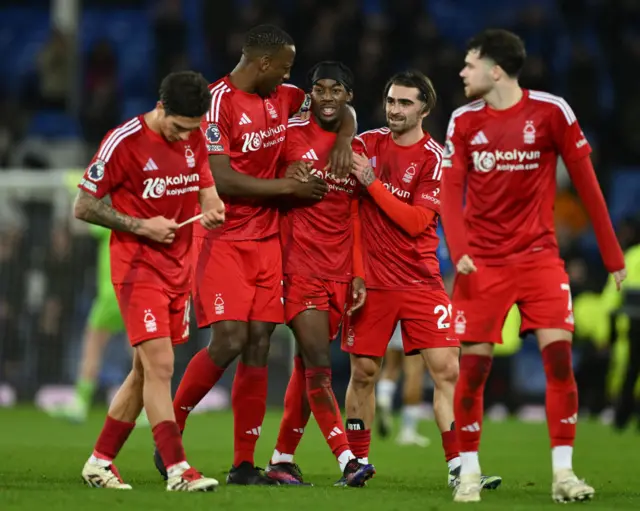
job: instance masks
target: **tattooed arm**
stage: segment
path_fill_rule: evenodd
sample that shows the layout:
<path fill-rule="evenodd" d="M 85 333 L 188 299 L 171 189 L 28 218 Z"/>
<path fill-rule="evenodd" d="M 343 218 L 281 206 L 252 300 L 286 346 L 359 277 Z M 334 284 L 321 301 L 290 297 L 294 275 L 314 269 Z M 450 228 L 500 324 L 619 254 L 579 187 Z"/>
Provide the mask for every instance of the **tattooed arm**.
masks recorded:
<path fill-rule="evenodd" d="M 368 187 L 377 179 L 367 157 L 361 154 L 353 154 L 353 164 L 351 172 L 358 180 L 363 186 Z"/>
<path fill-rule="evenodd" d="M 113 230 L 133 233 L 138 234 L 143 223 L 142 219 L 132 217 L 118 212 L 102 200 L 95 197 L 81 190 L 76 197 L 74 205 L 74 213 L 75 217 L 86 222 L 106 227 Z"/>

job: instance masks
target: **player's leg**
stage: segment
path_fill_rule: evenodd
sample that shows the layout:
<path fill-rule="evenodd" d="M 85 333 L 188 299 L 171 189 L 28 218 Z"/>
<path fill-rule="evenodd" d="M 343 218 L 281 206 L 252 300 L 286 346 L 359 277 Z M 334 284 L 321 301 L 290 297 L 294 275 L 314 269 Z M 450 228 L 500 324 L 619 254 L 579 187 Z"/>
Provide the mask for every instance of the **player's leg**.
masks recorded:
<path fill-rule="evenodd" d="M 629 328 L 627 336 L 629 340 L 629 348 L 628 361 L 624 378 L 618 401 L 615 408 L 614 427 L 619 430 L 623 430 L 628 424 L 637 409 L 635 394 L 636 385 L 640 371 L 640 318 L 629 315 Z"/>
<path fill-rule="evenodd" d="M 587 500 L 592 498 L 595 492 L 593 488 L 577 478 L 573 472 L 572 459 L 578 413 L 578 391 L 572 364 L 572 349 L 573 315 L 571 294 L 568 277 L 561 261 L 552 262 L 533 268 L 522 268 L 519 282 L 520 306 L 523 331 L 533 330 L 536 335 L 541 353 L 547 383 L 545 401 L 548 428 L 552 452 L 552 468 L 553 474 L 552 497 L 557 501 Z"/>
<path fill-rule="evenodd" d="M 403 352 L 403 365 L 404 379 L 403 390 L 403 404 L 401 414 L 401 422 L 400 431 L 396 441 L 401 445 L 410 445 L 424 447 L 430 445 L 430 440 L 426 437 L 419 434 L 417 427 L 421 410 L 425 370 L 425 365 L 421 357 L 411 356 L 405 356 Z"/>
<path fill-rule="evenodd" d="M 219 380 L 228 366 L 236 359 L 248 341 L 249 336 L 248 319 L 254 292 L 245 273 L 245 260 L 248 247 L 243 243 L 231 243 L 218 240 L 214 242 L 208 239 L 194 238 L 196 258 L 194 280 L 194 306 L 199 329 L 211 325 L 211 339 L 209 345 L 198 352 L 189 363 L 181 380 L 174 399 L 174 410 L 179 428 L 183 431 L 189 414 Z"/>
<path fill-rule="evenodd" d="M 394 291 L 389 291 L 370 289 L 364 307 L 351 317 L 342 338 L 342 349 L 350 354 L 351 364 L 351 374 L 346 396 L 347 434 L 350 446 L 355 456 L 363 463 L 368 463 L 369 451 L 371 439 L 371 428 L 375 415 L 375 384 L 379 376 L 383 357 L 397 321 L 398 306 Z"/>
<path fill-rule="evenodd" d="M 113 462 L 135 426 L 135 421 L 143 407 L 144 370 L 138 353 L 134 354 L 132 370 L 122 384 L 111 402 L 104 425 L 96 443 L 92 454 L 83 467 L 82 477 L 89 486 L 100 488 L 121 489 L 131 489 L 131 486 L 124 482 Z"/>
<path fill-rule="evenodd" d="M 484 414 L 484 390 L 491 368 L 493 357 L 493 345 L 502 342 L 501 335 L 503 323 L 510 308 L 515 301 L 516 293 L 512 283 L 518 278 L 505 268 L 483 267 L 471 275 L 457 275 L 454 285 L 451 314 L 447 321 L 451 323 L 450 335 L 457 337 L 461 343 L 461 354 L 458 381 L 455 388 L 454 399 L 454 412 L 461 462 L 459 483 L 456 489 L 454 499 L 459 502 L 470 502 L 479 501 L 483 480 L 478 454 Z"/>
<path fill-rule="evenodd" d="M 245 265 L 256 270 L 254 294 L 249 315 L 249 334 L 238 365 L 232 388 L 232 405 L 234 416 L 234 460 L 227 479 L 228 484 L 253 485 L 278 484 L 274 480 L 268 477 L 255 467 L 254 453 L 256 444 L 260 435 L 266 410 L 268 375 L 267 365 L 270 345 L 270 339 L 276 325 L 284 322 L 281 246 L 277 235 L 267 239 L 252 243 L 250 249 L 245 258 Z"/>
<path fill-rule="evenodd" d="M 307 398 L 306 387 L 305 367 L 299 348 L 297 348 L 294 360 L 294 366 L 285 394 L 283 416 L 281 421 L 275 449 L 266 470 L 269 477 L 276 477 L 280 482 L 284 482 L 304 484 L 302 474 L 298 466 L 294 462 L 294 455 L 301 440 L 311 414 L 311 409 Z"/>
<path fill-rule="evenodd" d="M 392 336 L 386 353 L 384 357 L 380 379 L 376 386 L 376 400 L 378 409 L 377 420 L 378 432 L 382 438 L 386 438 L 390 433 L 393 426 L 393 420 L 392 416 L 393 408 L 393 401 L 402 369 L 404 356 L 400 326 L 398 324 Z"/>

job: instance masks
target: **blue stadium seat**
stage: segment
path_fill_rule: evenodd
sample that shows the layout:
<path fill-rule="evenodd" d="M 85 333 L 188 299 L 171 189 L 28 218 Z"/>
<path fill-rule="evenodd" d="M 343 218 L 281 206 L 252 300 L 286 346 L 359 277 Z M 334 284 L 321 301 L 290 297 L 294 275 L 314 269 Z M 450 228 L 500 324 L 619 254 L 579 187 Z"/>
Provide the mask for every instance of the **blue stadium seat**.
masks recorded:
<path fill-rule="evenodd" d="M 62 111 L 42 110 L 34 114 L 30 120 L 27 132 L 30 137 L 41 137 L 47 139 L 61 139 L 78 138 L 80 135 L 80 128 L 77 120 Z"/>

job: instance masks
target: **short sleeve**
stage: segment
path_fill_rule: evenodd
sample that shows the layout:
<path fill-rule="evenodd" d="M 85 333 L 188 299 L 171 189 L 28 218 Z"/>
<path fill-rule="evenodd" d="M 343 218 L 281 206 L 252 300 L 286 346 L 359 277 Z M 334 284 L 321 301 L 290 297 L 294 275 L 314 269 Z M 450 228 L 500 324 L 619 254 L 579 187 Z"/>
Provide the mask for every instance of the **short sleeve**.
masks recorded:
<path fill-rule="evenodd" d="M 123 142 L 118 130 L 114 130 L 105 136 L 100 147 L 94 156 L 86 169 L 80 182 L 78 188 L 100 199 L 110 194 L 120 186 L 124 181 L 126 177 L 124 170 L 126 166 L 127 156 L 127 150 L 126 143 Z"/>
<path fill-rule="evenodd" d="M 205 137 L 207 151 L 209 155 L 230 155 L 230 144 L 232 132 L 232 118 L 233 120 L 230 88 L 222 88 L 214 91 L 212 95 L 211 107 L 201 125 L 202 131 Z"/>
<path fill-rule="evenodd" d="M 552 133 L 555 147 L 565 163 L 567 163 L 581 159 L 587 156 L 591 153 L 591 147 L 586 139 L 582 130 L 573 111 L 567 102 L 563 99 L 559 97 L 554 97 L 553 106 L 551 110 L 551 119 Z"/>
<path fill-rule="evenodd" d="M 455 111 L 450 120 L 447 131 L 447 135 L 442 156 L 442 167 L 446 169 L 454 167 L 461 168 L 466 172 L 467 168 L 467 154 L 463 130 L 460 124 L 460 120 L 456 118 Z"/>
<path fill-rule="evenodd" d="M 286 95 L 286 100 L 289 107 L 288 116 L 291 117 L 302 112 L 310 110 L 311 98 L 303 90 L 291 84 L 283 84 L 281 89 L 282 93 Z"/>
<path fill-rule="evenodd" d="M 417 186 L 414 195 L 413 205 L 425 207 L 434 211 L 438 214 L 440 213 L 440 186 L 442 174 L 442 163 L 443 161 L 442 148 L 433 141 L 429 141 L 426 146 L 430 156 L 423 166 Z"/>
<path fill-rule="evenodd" d="M 358 154 L 362 154 L 367 157 L 367 149 L 365 141 L 359 136 L 356 136 L 352 141 L 352 148 L 354 152 Z"/>
<path fill-rule="evenodd" d="M 198 146 L 198 168 L 200 188 L 203 189 L 212 187 L 215 184 L 209 163 L 207 146 L 204 134 L 200 133 L 199 136 L 200 138 Z"/>

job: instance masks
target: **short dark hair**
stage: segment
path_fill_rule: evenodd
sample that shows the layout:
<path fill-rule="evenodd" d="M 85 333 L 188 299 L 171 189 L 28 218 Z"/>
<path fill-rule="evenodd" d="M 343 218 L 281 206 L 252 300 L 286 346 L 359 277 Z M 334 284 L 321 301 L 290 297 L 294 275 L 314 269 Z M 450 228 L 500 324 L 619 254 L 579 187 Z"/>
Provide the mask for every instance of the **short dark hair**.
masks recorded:
<path fill-rule="evenodd" d="M 286 32 L 277 26 L 268 24 L 262 24 L 251 29 L 246 33 L 243 48 L 243 53 L 250 53 L 273 54 L 285 46 L 289 46 L 294 45 L 293 38 Z"/>
<path fill-rule="evenodd" d="M 425 103 L 425 110 L 429 112 L 435 107 L 437 100 L 437 95 L 434 87 L 430 79 L 424 74 L 416 70 L 408 70 L 396 74 L 390 78 L 385 87 L 384 92 L 383 101 L 386 101 L 386 98 L 392 85 L 395 85 L 412 88 L 417 88 L 419 92 L 418 98 Z"/>
<path fill-rule="evenodd" d="M 485 57 L 489 58 L 502 68 L 510 77 L 514 78 L 518 77 L 524 65 L 526 58 L 526 52 L 524 44 L 521 38 L 514 33 L 503 29 L 488 29 L 473 37 L 467 44 L 467 51 L 478 50 L 480 58 Z"/>
<path fill-rule="evenodd" d="M 341 82 L 347 91 L 353 91 L 354 75 L 350 68 L 343 63 L 338 61 L 321 61 L 312 67 L 307 74 L 307 80 L 311 89 L 314 84 L 314 78 L 318 80 L 328 78 Z M 325 72 L 327 76 L 314 76 L 319 69 L 321 73 Z"/>
<path fill-rule="evenodd" d="M 192 71 L 182 71 L 171 73 L 164 78 L 160 86 L 159 95 L 160 100 L 164 107 L 167 116 L 178 116 L 194 118 L 203 116 L 209 109 L 211 104 L 211 95 L 208 89 L 208 83 L 204 77 L 199 73 Z"/>

